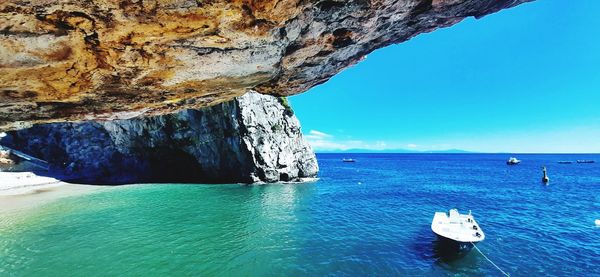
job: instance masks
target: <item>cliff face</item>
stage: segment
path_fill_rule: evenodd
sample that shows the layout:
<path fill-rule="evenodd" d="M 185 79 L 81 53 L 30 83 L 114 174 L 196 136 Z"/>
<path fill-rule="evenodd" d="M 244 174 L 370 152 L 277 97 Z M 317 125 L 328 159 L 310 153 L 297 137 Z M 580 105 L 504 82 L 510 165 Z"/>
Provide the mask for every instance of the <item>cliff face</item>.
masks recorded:
<path fill-rule="evenodd" d="M 168 115 L 102 122 L 65 123 L 43 124 L 27 129 L 10 132 L 0 143 L 48 161 L 52 172 L 64 178 L 90 183 L 173 182 L 264 182 L 292 181 L 316 176 L 318 169 L 315 156 L 310 147 L 303 139 L 298 121 L 283 99 L 251 92 L 228 102 L 198 110 L 187 110 Z"/>
<path fill-rule="evenodd" d="M 90 1 L 0 0 L 0 130 L 16 129 L 35 123 L 71 120 L 130 118 L 142 114 L 163 114 L 189 108 L 200 108 L 227 101 L 252 89 L 264 94 L 285 95 L 299 93 L 327 80 L 342 69 L 359 61 L 368 53 L 383 46 L 404 41 L 418 34 L 454 24 L 469 16 L 478 17 L 531 0 L 267 0 L 260 1 L 246 0 L 94 0 Z"/>

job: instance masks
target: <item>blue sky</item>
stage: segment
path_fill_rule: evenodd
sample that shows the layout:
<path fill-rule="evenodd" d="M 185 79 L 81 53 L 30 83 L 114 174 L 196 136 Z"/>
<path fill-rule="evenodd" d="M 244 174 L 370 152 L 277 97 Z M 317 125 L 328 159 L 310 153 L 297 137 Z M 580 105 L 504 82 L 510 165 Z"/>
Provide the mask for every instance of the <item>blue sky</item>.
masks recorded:
<path fill-rule="evenodd" d="M 317 151 L 355 148 L 432 150 L 457 149 L 484 152 L 589 152 L 600 153 L 600 15 L 600 0 L 539 0 L 477 19 L 469 18 L 451 27 L 420 35 L 407 42 L 380 49 L 368 55 L 366 60 L 345 70 L 327 82 L 303 94 L 288 98 L 303 126 L 303 132 Z"/>

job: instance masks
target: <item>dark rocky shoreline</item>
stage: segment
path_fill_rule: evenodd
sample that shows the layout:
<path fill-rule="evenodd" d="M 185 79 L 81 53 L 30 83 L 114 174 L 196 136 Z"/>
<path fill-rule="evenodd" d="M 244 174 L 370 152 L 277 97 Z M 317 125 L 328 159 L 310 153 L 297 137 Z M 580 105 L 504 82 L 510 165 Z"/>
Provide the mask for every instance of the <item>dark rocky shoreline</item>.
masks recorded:
<path fill-rule="evenodd" d="M 318 168 L 316 158 L 310 146 L 303 138 L 298 120 L 285 102 L 276 97 L 250 92 L 231 101 L 198 110 L 186 110 L 178 113 L 159 116 L 102 122 L 60 123 L 36 125 L 31 128 L 9 132 L 0 143 L 47 161 L 50 166 L 49 174 L 62 179 L 84 183 L 109 184 L 152 182 L 235 183 L 294 181 L 317 176 Z"/>

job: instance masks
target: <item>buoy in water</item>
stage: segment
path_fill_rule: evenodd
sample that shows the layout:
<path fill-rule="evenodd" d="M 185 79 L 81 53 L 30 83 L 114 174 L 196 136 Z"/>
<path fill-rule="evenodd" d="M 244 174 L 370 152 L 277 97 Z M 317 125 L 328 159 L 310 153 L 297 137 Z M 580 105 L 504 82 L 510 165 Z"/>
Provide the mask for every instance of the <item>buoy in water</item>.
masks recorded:
<path fill-rule="evenodd" d="M 543 166 L 542 169 L 543 169 L 543 173 L 542 182 L 544 183 L 548 183 L 549 181 L 549 177 L 547 175 L 547 171 L 545 166 Z"/>
<path fill-rule="evenodd" d="M 599 227 L 600 227 L 600 219 L 596 219 L 598 220 L 595 220 L 595 225 Z"/>

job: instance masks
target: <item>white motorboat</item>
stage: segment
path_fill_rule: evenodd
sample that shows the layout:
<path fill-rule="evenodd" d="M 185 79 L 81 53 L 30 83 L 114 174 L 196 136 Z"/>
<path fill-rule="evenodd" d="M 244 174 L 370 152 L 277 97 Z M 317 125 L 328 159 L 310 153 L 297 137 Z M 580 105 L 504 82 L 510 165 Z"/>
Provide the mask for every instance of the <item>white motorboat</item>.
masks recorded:
<path fill-rule="evenodd" d="M 577 160 L 577 163 L 595 163 L 595 161 L 593 160 Z"/>
<path fill-rule="evenodd" d="M 518 160 L 518 159 L 514 157 L 510 157 L 508 161 L 506 162 L 508 166 L 509 165 L 515 165 L 521 163 L 521 160 Z"/>
<path fill-rule="evenodd" d="M 485 240 L 485 235 L 475 220 L 470 211 L 469 214 L 460 214 L 457 209 L 451 209 L 448 213 L 444 212 L 435 212 L 431 227 L 432 230 L 442 242 L 448 243 L 452 246 L 456 246 L 458 251 L 468 251 L 473 247 L 475 243 Z"/>

